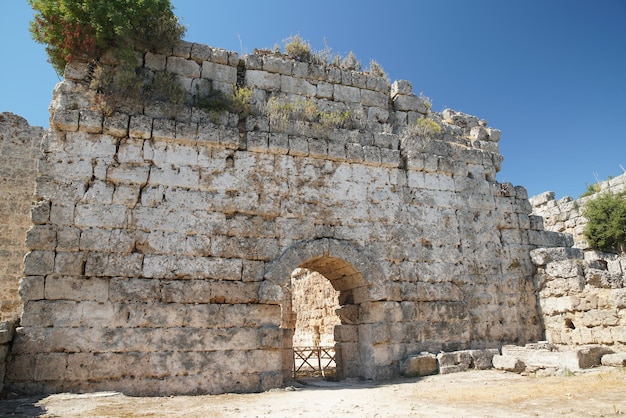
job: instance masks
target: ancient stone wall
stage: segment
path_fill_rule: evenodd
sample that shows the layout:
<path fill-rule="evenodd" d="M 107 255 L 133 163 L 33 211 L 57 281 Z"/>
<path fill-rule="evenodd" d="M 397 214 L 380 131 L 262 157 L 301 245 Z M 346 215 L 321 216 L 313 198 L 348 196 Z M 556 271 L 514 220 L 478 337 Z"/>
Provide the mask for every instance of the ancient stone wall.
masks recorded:
<path fill-rule="evenodd" d="M 493 347 L 536 340 L 542 333 L 533 286 L 532 248 L 569 245 L 563 234 L 544 232 L 540 218 L 532 215 L 525 189 L 495 181 L 502 159 L 498 149 L 500 133 L 476 117 L 449 110 L 434 114 L 406 80 L 393 83 L 368 74 L 295 61 L 273 55 L 252 55 L 240 58 L 235 53 L 183 41 L 169 56 L 147 53 L 141 60 L 147 72 L 170 71 L 191 93 L 200 89 L 230 91 L 236 84 L 253 89 L 253 104 L 249 116 L 186 107 L 174 115 L 160 103 L 150 103 L 141 109 L 105 113 L 94 108 L 87 86 L 89 64 L 72 63 L 53 95 L 51 132 L 46 139 L 38 180 L 22 288 L 25 307 L 7 368 L 7 383 L 13 390 L 38 391 L 77 390 L 116 390 L 131 394 L 219 393 L 262 390 L 279 386 L 291 375 L 291 345 L 296 323 L 292 307 L 291 272 L 300 267 L 321 273 L 339 293 L 341 324 L 334 327 L 339 376 L 383 379 L 399 375 L 402 359 L 419 352 Z M 291 112 L 281 119 L 271 109 L 298 109 L 304 103 L 315 115 Z M 415 121 L 427 115 L 441 130 L 425 129 Z"/>
<path fill-rule="evenodd" d="M 546 192 L 530 199 L 534 214 L 544 217 L 545 229 L 571 234 L 574 241 L 573 248 L 538 249 L 532 252 L 533 260 L 539 268 L 535 280 L 540 302 L 540 310 L 543 319 L 546 339 L 551 343 L 570 345 L 603 344 L 617 351 L 626 351 L 626 257 L 615 254 L 608 254 L 591 249 L 583 236 L 583 231 L 587 221 L 583 215 L 585 204 L 602 193 L 623 191 L 626 187 L 626 173 L 596 185 L 598 191 L 591 195 L 576 199 L 566 197 L 556 201 L 552 192 Z"/>
<path fill-rule="evenodd" d="M 28 250 L 25 244 L 26 233 L 31 224 L 29 216 L 31 206 L 34 196 L 37 162 L 40 156 L 40 145 L 45 129 L 38 127 L 31 127 L 25 119 L 10 113 L 0 113 L 0 238 L 0 296 L 0 320 L 15 319 L 21 314 L 22 304 L 18 295 L 18 285 L 23 269 L 23 259 Z"/>
<path fill-rule="evenodd" d="M 598 344 L 604 345 L 616 351 L 626 351 L 626 258 L 594 251 L 583 251 L 577 248 L 550 248 L 531 251 L 533 260 L 538 267 L 538 272 L 535 279 L 539 297 L 540 311 L 544 325 L 546 340 L 551 343 L 573 346 L 579 345 Z"/>
<path fill-rule="evenodd" d="M 587 249 L 588 245 L 585 240 L 583 235 L 583 231 L 587 221 L 583 215 L 583 211 L 586 203 L 590 200 L 594 199 L 599 194 L 609 192 L 617 193 L 626 189 L 626 173 L 606 181 L 596 183 L 593 187 L 597 192 L 577 199 L 567 196 L 556 201 L 554 192 L 546 192 L 530 198 L 533 209 L 533 214 L 540 216 L 544 219 L 544 226 L 546 230 L 571 234 L 574 240 L 574 245 L 576 248 Z"/>

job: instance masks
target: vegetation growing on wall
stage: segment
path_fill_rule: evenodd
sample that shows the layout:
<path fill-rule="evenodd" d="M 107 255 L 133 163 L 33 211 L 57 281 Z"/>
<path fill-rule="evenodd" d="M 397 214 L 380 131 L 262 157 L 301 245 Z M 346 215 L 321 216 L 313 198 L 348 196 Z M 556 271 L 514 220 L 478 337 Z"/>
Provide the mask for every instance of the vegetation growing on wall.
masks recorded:
<path fill-rule="evenodd" d="M 51 63 L 59 74 L 63 73 L 66 63 L 74 59 L 97 60 L 107 51 L 114 50 L 120 59 L 132 64 L 133 51 L 156 51 L 169 49 L 184 35 L 185 29 L 174 14 L 169 0 L 27 0 L 36 13 L 31 23 L 30 30 L 34 40 L 45 45 Z"/>
<path fill-rule="evenodd" d="M 353 120 L 352 113 L 348 110 L 338 110 L 330 111 L 320 110 L 315 102 L 311 99 L 292 102 L 280 99 L 273 95 L 268 101 L 265 113 L 269 116 L 271 123 L 282 129 L 288 125 L 291 121 L 300 121 L 315 122 L 315 127 L 323 134 L 327 134 L 331 129 L 338 128 L 348 128 L 352 126 Z"/>
<path fill-rule="evenodd" d="M 335 54 L 325 41 L 325 46 L 323 50 L 319 51 L 313 51 L 309 42 L 302 39 L 299 35 L 295 35 L 286 39 L 283 41 L 285 53 L 290 58 L 303 62 L 308 62 L 321 65 L 328 65 L 351 71 L 361 71 L 362 65 L 351 50 L 347 56 L 343 57 L 339 54 Z M 371 75 L 384 78 L 388 80 L 388 76 L 380 65 L 376 61 L 372 60 L 368 71 Z M 274 48 L 273 53 L 280 54 L 280 48 L 277 44 Z"/>
<path fill-rule="evenodd" d="M 603 251 L 612 252 L 626 252 L 626 192 L 616 193 L 607 192 L 588 202 L 585 207 L 584 214 L 588 221 L 584 231 L 584 235 L 590 246 Z"/>
<path fill-rule="evenodd" d="M 405 137 L 409 137 L 430 138 L 435 136 L 441 133 L 443 129 L 437 122 L 430 118 L 426 117 L 420 117 L 412 124 L 408 125 L 405 129 L 403 133 Z"/>

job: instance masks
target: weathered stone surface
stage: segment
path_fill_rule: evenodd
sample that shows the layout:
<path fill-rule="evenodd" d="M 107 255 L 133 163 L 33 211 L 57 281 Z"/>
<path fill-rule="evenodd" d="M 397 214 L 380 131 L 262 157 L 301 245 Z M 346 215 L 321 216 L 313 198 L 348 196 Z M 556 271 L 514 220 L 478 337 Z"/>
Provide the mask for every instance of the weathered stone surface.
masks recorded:
<path fill-rule="evenodd" d="M 423 376 L 437 374 L 438 370 L 437 356 L 430 353 L 426 353 L 409 357 L 401 365 L 401 375 L 408 377 Z"/>
<path fill-rule="evenodd" d="M 437 359 L 439 367 L 439 373 L 444 374 L 461 372 L 470 369 L 472 362 L 472 354 L 468 351 L 455 351 L 457 352 L 446 353 L 442 352 L 437 355 Z"/>
<path fill-rule="evenodd" d="M 396 376 L 409 353 L 450 351 L 470 347 L 495 347 L 501 343 L 536 340 L 542 334 L 532 277 L 535 271 L 529 252 L 538 246 L 567 245 L 568 239 L 555 232 L 545 233 L 537 219 L 532 220 L 525 190 L 494 181 L 502 160 L 497 145 L 498 133 L 476 117 L 449 110 L 430 115 L 444 130 L 436 139 L 405 135 L 405 126 L 430 110 L 425 98 L 414 96 L 409 82 L 396 82 L 390 91 L 386 80 L 360 72 L 295 61 L 270 54 L 240 59 L 236 53 L 182 41 L 166 56 L 147 54 L 142 64 L 150 71 L 174 71 L 186 89 L 217 90 L 232 94 L 235 85 L 252 89 L 249 114 L 184 107 L 177 113 L 154 102 L 132 112 L 121 108 L 105 115 L 94 112 L 84 85 L 65 80 L 55 91 L 52 125 L 39 166 L 32 224 L 23 272 L 24 323 L 15 340 L 7 381 L 25 390 L 67 388 L 67 381 L 82 391 L 103 388 L 155 395 L 189 392 L 257 391 L 280 385 L 291 375 L 293 343 L 335 345 L 338 351 L 338 376 L 381 380 Z M 587 300 L 570 295 L 581 275 L 577 263 L 546 265 L 541 266 L 561 298 L 539 306 L 556 315 L 571 315 L 580 307 L 611 303 L 622 306 L 620 293 Z M 438 355 L 441 373 L 489 367 L 494 350 L 470 350 Z M 307 292 L 290 282 L 293 271 L 300 268 L 319 273 Z M 619 324 L 601 338 L 625 339 Z M 419 368 L 422 374 L 434 369 L 432 354 Z M 6 299 L 16 301 L 16 287 Z M 18 170 L 7 175 L 19 180 Z M 611 275 L 622 268 L 612 264 Z"/>
<path fill-rule="evenodd" d="M 611 353 L 602 355 L 601 360 L 601 364 L 605 366 L 620 367 L 626 367 L 626 353 Z"/>
<path fill-rule="evenodd" d="M 492 358 L 493 367 L 498 370 L 502 370 L 516 373 L 520 373 L 525 370 L 525 365 L 523 361 L 519 359 L 514 356 L 508 355 L 494 355 L 493 360 Z"/>

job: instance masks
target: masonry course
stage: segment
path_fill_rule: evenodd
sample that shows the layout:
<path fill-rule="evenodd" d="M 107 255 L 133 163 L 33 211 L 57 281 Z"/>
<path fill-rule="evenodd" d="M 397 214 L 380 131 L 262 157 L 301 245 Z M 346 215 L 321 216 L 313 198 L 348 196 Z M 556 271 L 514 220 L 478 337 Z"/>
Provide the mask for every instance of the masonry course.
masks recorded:
<path fill-rule="evenodd" d="M 270 55 L 245 55 L 182 41 L 170 55 L 145 54 L 141 61 L 148 71 L 172 71 L 191 94 L 196 84 L 232 93 L 235 83 L 253 89 L 251 112 L 247 117 L 187 107 L 172 116 L 161 103 L 149 103 L 139 112 L 121 109 L 108 114 L 93 108 L 87 87 L 88 63 L 72 62 L 53 94 L 50 130 L 43 138 L 20 291 L 23 312 L 7 365 L 6 385 L 12 390 L 32 392 L 115 390 L 129 394 L 162 395 L 260 391 L 283 385 L 291 376 L 291 350 L 295 328 L 291 276 L 297 267 L 318 272 L 339 292 L 339 321 L 334 330 L 339 378 L 384 379 L 399 376 L 404 359 L 423 352 L 496 349 L 505 344 L 522 344 L 541 339 L 543 330 L 534 287 L 535 268 L 529 252 L 541 247 L 572 247 L 571 236 L 544 230 L 541 217 L 533 215 L 525 188 L 495 181 L 503 159 L 497 146 L 501 133 L 479 118 L 450 110 L 431 113 L 424 98 L 413 94 L 409 81 L 388 82 L 382 77 Z M 319 110 L 350 114 L 350 126 L 331 126 L 303 118 L 279 124 L 266 109 L 270 100 L 286 103 L 312 102 Z M 435 121 L 443 131 L 417 134 L 410 128 L 423 116 Z"/>

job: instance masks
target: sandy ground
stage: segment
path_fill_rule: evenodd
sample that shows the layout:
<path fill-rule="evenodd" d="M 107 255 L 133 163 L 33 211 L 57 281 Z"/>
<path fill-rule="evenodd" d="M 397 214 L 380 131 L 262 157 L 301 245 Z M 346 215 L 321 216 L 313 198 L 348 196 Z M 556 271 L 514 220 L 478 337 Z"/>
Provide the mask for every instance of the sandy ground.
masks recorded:
<path fill-rule="evenodd" d="M 354 381 L 344 382 L 308 381 L 306 385 L 299 385 L 257 394 L 231 394 L 207 396 L 148 397 L 127 397 L 119 393 L 59 394 L 36 398 L 0 400 L 0 416 L 83 417 L 330 417 L 595 417 L 622 416 L 626 414 L 626 369 L 599 368 L 582 374 L 544 377 L 526 376 L 490 370 L 441 375 L 379 383 Z"/>

